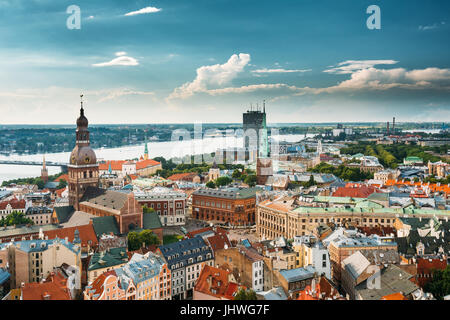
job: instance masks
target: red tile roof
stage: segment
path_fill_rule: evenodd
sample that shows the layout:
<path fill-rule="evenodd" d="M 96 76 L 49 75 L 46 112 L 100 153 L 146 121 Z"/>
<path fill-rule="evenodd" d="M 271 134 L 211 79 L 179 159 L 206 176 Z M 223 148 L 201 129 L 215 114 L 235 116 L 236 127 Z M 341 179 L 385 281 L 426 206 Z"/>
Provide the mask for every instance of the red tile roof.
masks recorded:
<path fill-rule="evenodd" d="M 225 246 L 225 244 L 228 248 L 232 246 L 230 241 L 227 235 L 221 234 L 217 234 L 213 236 L 207 238 L 206 241 L 212 249 L 214 253 L 215 252 L 220 249 L 223 249 Z"/>
<path fill-rule="evenodd" d="M 122 169 L 122 165 L 127 161 L 123 160 L 111 160 L 109 161 L 103 162 L 99 164 L 99 170 L 109 170 L 109 167 L 111 163 L 111 169 L 114 171 L 121 171 Z"/>
<path fill-rule="evenodd" d="M 68 174 L 64 174 L 60 176 L 53 181 L 56 182 L 60 182 L 62 180 L 66 180 L 64 181 L 68 182 L 69 178 Z"/>
<path fill-rule="evenodd" d="M 431 191 L 432 192 L 442 192 L 446 194 L 446 195 L 450 195 L 450 186 L 446 184 L 442 184 L 440 185 L 433 183 L 426 183 L 410 181 L 394 180 L 387 180 L 387 181 L 384 186 L 397 186 L 401 185 L 414 186 L 423 188 L 424 187 L 428 187 Z"/>
<path fill-rule="evenodd" d="M 422 287 L 432 280 L 433 270 L 443 270 L 447 267 L 447 263 L 446 259 L 429 258 L 417 258 L 417 284 Z"/>
<path fill-rule="evenodd" d="M 339 293 L 335 287 L 325 277 L 321 276 L 319 281 L 315 283 L 314 291 L 312 291 L 312 284 L 306 286 L 304 290 L 301 291 L 297 300 L 314 300 L 337 299 L 341 299 L 343 298 Z"/>
<path fill-rule="evenodd" d="M 160 162 L 156 161 L 152 159 L 146 159 L 148 160 L 143 160 L 136 163 L 136 169 L 138 170 L 146 168 L 155 166 L 160 165 Z"/>
<path fill-rule="evenodd" d="M 230 272 L 226 270 L 205 265 L 202 270 L 194 288 L 195 291 L 218 298 L 233 300 L 235 295 L 241 287 L 246 288 L 240 285 L 229 281 Z"/>
<path fill-rule="evenodd" d="M 46 282 L 40 283 L 26 283 L 22 289 L 22 294 L 23 300 L 71 300 L 71 296 L 68 289 L 66 284 L 67 282 L 66 278 L 57 273 L 51 275 L 47 278 Z"/>
<path fill-rule="evenodd" d="M 340 187 L 334 192 L 332 196 L 337 197 L 345 197 L 362 198 L 366 198 L 373 193 L 378 192 L 378 190 L 374 187 L 361 185 L 363 186 L 345 187 Z"/>
<path fill-rule="evenodd" d="M 99 164 L 99 170 L 105 170 L 105 171 L 109 170 L 109 166 L 111 163 L 111 169 L 114 171 L 120 171 L 122 170 L 122 166 L 127 163 L 130 163 L 130 161 L 124 160 L 110 160 Z M 161 163 L 151 159 L 144 160 L 140 159 L 142 160 L 136 162 L 136 169 L 138 170 L 142 169 L 159 165 Z"/>
<path fill-rule="evenodd" d="M 386 236 L 392 234 L 396 235 L 396 229 L 392 227 L 378 226 L 376 227 L 358 227 L 359 231 L 368 235 L 369 236 L 375 234 L 379 236 Z"/>
<path fill-rule="evenodd" d="M 54 239 L 57 237 L 64 240 L 67 236 L 70 242 L 74 241 L 75 230 L 79 230 L 79 235 L 81 242 L 82 247 L 87 247 L 88 245 L 92 248 L 98 246 L 98 240 L 94 229 L 92 224 L 83 225 L 74 227 L 70 227 L 45 231 L 43 235 L 48 236 L 48 239 Z M 89 240 L 91 243 L 89 244 Z"/>
<path fill-rule="evenodd" d="M 8 204 L 10 204 L 13 210 L 14 209 L 25 209 L 26 205 L 26 201 L 24 199 L 20 200 L 19 200 L 16 198 L 10 199 L 12 200 L 0 202 L 0 210 L 5 210 Z"/>
<path fill-rule="evenodd" d="M 206 227 L 204 228 L 203 228 L 191 231 L 186 234 L 186 238 L 192 238 L 199 234 L 204 233 L 209 231 L 214 233 L 216 235 L 218 234 L 223 235 L 227 235 L 228 233 L 228 231 L 226 229 L 218 227 L 210 227 Z"/>
<path fill-rule="evenodd" d="M 192 181 L 194 177 L 198 175 L 197 173 L 193 172 L 190 172 L 186 173 L 182 173 L 174 174 L 168 177 L 167 179 L 174 181 L 181 181 L 179 180 L 188 181 Z"/>

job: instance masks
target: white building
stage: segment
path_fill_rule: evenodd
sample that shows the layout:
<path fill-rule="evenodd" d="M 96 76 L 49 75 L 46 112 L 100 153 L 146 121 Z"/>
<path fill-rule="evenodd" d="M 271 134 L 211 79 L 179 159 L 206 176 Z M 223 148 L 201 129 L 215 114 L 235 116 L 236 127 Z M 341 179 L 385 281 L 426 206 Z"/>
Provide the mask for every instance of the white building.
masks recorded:
<path fill-rule="evenodd" d="M 160 218 L 162 226 L 171 226 L 184 225 L 186 218 L 186 203 L 187 197 L 185 193 L 180 191 L 176 191 L 172 189 L 161 187 L 154 187 L 151 191 L 139 192 L 135 192 L 135 198 L 139 203 L 155 210 Z"/>

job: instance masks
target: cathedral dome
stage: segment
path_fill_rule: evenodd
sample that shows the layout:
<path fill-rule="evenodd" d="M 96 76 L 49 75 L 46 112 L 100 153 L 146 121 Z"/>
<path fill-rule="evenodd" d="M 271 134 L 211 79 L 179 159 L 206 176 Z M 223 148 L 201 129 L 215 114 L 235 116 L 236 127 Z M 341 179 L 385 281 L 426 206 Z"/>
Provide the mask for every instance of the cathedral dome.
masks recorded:
<path fill-rule="evenodd" d="M 92 148 L 88 146 L 78 146 L 77 144 L 73 150 L 70 156 L 70 164 L 73 165 L 93 165 L 97 163 L 96 155 Z"/>

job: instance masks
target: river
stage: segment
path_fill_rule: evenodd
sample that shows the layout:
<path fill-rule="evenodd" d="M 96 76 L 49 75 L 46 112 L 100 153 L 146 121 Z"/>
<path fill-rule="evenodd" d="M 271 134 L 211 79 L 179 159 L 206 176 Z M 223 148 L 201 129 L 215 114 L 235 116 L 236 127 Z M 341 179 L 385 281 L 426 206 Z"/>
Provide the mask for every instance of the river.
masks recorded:
<path fill-rule="evenodd" d="M 174 157 L 180 157 L 191 154 L 201 154 L 214 152 L 220 148 L 242 147 L 243 143 L 243 137 L 238 138 L 234 137 L 217 137 L 186 141 L 148 142 L 149 157 L 152 158 L 161 156 L 167 159 Z M 115 148 L 107 148 L 95 149 L 98 160 L 121 160 L 139 158 L 144 152 L 144 144 L 139 145 L 126 146 Z M 41 167 L 37 166 L 13 165 L 4 165 L 0 164 L 0 183 L 7 180 L 40 176 Z M 42 161 L 44 154 L 24 155 L 12 154 L 10 155 L 0 155 L 0 160 L 31 161 Z M 68 152 L 45 154 L 45 159 L 48 161 L 67 163 L 71 154 Z M 272 137 L 279 141 L 295 142 L 305 139 L 305 134 L 300 135 L 283 135 Z M 60 172 L 60 167 L 48 167 L 49 176 Z M 307 138 L 315 136 L 314 134 L 307 134 Z"/>

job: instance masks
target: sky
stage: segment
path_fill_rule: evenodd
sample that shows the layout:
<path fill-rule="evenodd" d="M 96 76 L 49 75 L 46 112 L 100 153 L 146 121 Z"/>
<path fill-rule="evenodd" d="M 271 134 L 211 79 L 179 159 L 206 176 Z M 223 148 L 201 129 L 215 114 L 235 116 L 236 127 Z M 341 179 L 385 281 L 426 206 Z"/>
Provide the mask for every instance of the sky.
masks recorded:
<path fill-rule="evenodd" d="M 0 0 L 0 124 L 73 124 L 79 112 L 80 94 L 84 94 L 86 115 L 92 124 L 134 123 L 238 123 L 242 121 L 242 113 L 265 100 L 268 123 L 319 122 L 356 122 L 389 121 L 394 115 L 398 122 L 413 121 L 450 121 L 450 2 L 446 0 L 395 0 L 278 0 L 156 0 Z M 371 4 L 380 7 L 380 29 L 369 29 L 366 23 L 371 14 L 366 11 Z M 68 29 L 67 22 L 77 21 L 71 19 L 73 11 L 66 12 L 71 4 L 80 7 L 80 29 Z"/>

